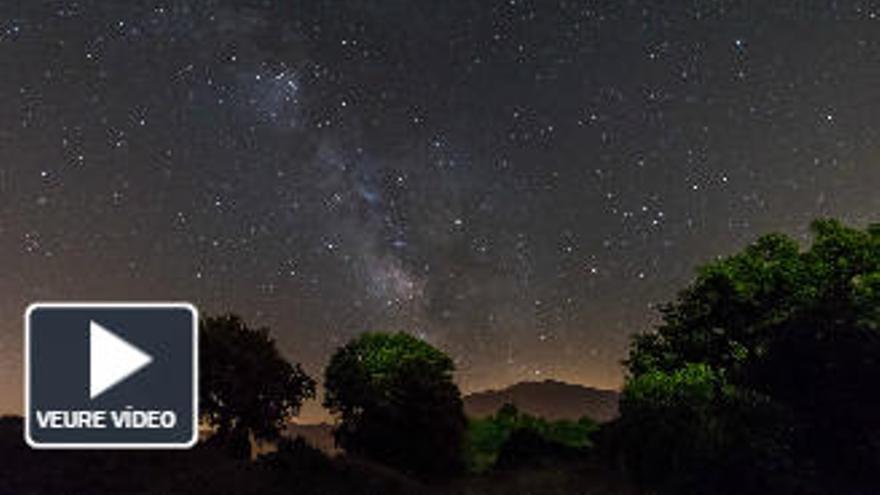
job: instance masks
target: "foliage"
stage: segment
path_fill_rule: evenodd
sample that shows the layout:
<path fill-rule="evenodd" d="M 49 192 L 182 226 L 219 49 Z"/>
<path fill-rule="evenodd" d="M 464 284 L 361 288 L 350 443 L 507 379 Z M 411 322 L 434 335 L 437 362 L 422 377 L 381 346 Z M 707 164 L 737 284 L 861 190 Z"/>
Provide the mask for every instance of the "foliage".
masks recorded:
<path fill-rule="evenodd" d="M 460 469 L 461 447 L 466 422 L 459 390 L 453 381 L 454 364 L 449 357 L 425 342 L 404 333 L 366 333 L 335 351 L 325 372 L 325 406 L 341 419 L 335 433 L 337 443 L 348 452 L 360 454 L 417 475 L 433 476 L 451 473 Z"/>
<path fill-rule="evenodd" d="M 780 414 L 768 404 L 768 399 L 760 394 L 744 392 L 728 382 L 723 373 L 703 363 L 689 363 L 673 371 L 654 370 L 629 378 L 621 398 L 621 417 L 616 425 L 623 437 L 618 440 L 628 447 L 627 463 L 641 483 L 660 487 L 671 493 L 693 493 L 722 491 L 731 485 L 753 492 L 765 488 L 761 479 L 764 472 L 778 471 L 786 457 L 785 444 L 763 426 L 783 419 L 771 415 Z M 750 472 L 746 467 L 757 463 L 761 472 Z M 732 474 L 737 478 L 732 482 L 729 478 Z"/>
<path fill-rule="evenodd" d="M 250 453 L 250 436 L 262 440 L 275 440 L 288 420 L 298 412 L 303 400 L 314 397 L 315 382 L 306 375 L 298 364 L 291 364 L 281 356 L 267 328 L 251 329 L 237 315 L 230 315 L 206 318 L 201 324 L 199 340 L 200 354 L 200 412 L 204 421 L 216 430 L 213 438 L 230 447 L 237 456 L 246 458 Z"/>
<path fill-rule="evenodd" d="M 643 477 L 658 483 L 732 466 L 736 461 L 740 475 L 728 489 L 735 490 L 737 481 L 761 479 L 768 471 L 766 463 L 775 461 L 773 482 L 785 483 L 791 478 L 857 485 L 871 481 L 880 465 L 880 402 L 871 399 L 880 380 L 880 229 L 856 230 L 827 219 L 813 223 L 814 243 L 803 252 L 794 240 L 779 234 L 765 236 L 740 253 L 702 266 L 694 283 L 679 294 L 675 301 L 662 307 L 663 323 L 653 332 L 635 337 L 627 364 L 630 374 L 622 403 L 622 430 L 633 429 L 627 463 Z M 746 441 L 730 442 L 745 431 Z M 682 436 L 691 444 L 693 452 L 688 452 Z"/>
<path fill-rule="evenodd" d="M 567 420 L 551 421 L 519 412 L 514 405 L 506 404 L 494 415 L 484 419 L 469 419 L 465 444 L 465 458 L 468 469 L 472 472 L 483 472 L 495 465 L 505 445 L 516 432 L 530 432 L 540 439 L 550 444 L 573 449 L 584 449 L 591 446 L 590 436 L 597 428 L 597 424 L 587 417 L 574 421 Z"/>

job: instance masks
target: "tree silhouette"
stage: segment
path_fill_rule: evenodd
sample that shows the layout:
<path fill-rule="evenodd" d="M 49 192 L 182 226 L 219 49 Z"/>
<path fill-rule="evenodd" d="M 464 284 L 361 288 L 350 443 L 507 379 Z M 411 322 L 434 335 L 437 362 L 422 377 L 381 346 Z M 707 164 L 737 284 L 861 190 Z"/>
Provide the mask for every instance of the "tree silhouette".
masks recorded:
<path fill-rule="evenodd" d="M 839 491 L 846 486 L 869 486 L 880 469 L 880 402 L 874 398 L 880 378 L 880 228 L 852 229 L 830 219 L 813 222 L 814 243 L 808 250 L 801 250 L 795 241 L 783 235 L 766 235 L 740 253 L 702 266 L 694 283 L 661 309 L 663 321 L 656 331 L 635 337 L 627 364 L 630 376 L 623 398 L 622 422 L 639 431 L 630 458 L 647 456 L 643 447 L 653 442 L 663 446 L 638 464 L 655 467 L 660 478 L 708 470 L 686 462 L 667 470 L 675 444 L 683 449 L 693 447 L 696 437 L 714 438 L 697 458 L 723 471 L 739 473 L 729 489 L 753 475 L 763 478 L 761 462 L 780 461 L 782 452 L 790 452 L 789 466 L 775 465 L 771 470 L 797 479 L 834 484 Z M 674 418 L 680 418 L 683 411 L 691 415 L 677 435 L 659 438 Z M 682 373 L 702 369 L 700 389 Z M 726 440 L 748 438 L 736 446 Z M 687 392 L 707 391 L 696 399 Z"/>
<path fill-rule="evenodd" d="M 407 334 L 367 333 L 338 349 L 328 365 L 325 374 L 325 406 L 341 418 L 335 433 L 337 443 L 348 452 L 360 454 L 416 475 L 433 476 L 451 473 L 461 468 L 462 439 L 466 424 L 459 390 L 451 378 L 455 367 L 448 356 L 426 343 Z"/>
<path fill-rule="evenodd" d="M 315 382 L 303 372 L 299 364 L 291 364 L 282 357 L 269 335 L 268 328 L 251 329 L 235 314 L 203 319 L 200 328 L 200 412 L 203 420 L 215 429 L 213 439 L 229 447 L 236 457 L 247 457 L 250 452 L 250 436 L 262 440 L 276 439 L 287 421 L 298 412 L 303 400 L 314 397 Z"/>

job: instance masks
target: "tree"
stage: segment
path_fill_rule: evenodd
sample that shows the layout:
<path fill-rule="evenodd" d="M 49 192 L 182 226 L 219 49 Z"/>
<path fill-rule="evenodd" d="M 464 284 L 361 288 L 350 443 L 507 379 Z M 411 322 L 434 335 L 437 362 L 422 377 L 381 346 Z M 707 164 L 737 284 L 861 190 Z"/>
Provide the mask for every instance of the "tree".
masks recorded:
<path fill-rule="evenodd" d="M 268 328 L 251 329 L 236 315 L 228 315 L 204 318 L 200 327 L 200 410 L 202 419 L 215 429 L 214 439 L 229 447 L 237 457 L 247 457 L 250 452 L 250 437 L 261 440 L 276 440 L 287 421 L 298 412 L 303 400 L 314 397 L 316 382 L 303 372 L 299 364 L 292 364 L 283 358 L 270 337 Z"/>
<path fill-rule="evenodd" d="M 362 455 L 417 475 L 433 476 L 451 473 L 461 468 L 462 440 L 466 424 L 459 390 L 453 381 L 454 364 L 449 357 L 425 342 L 404 333 L 367 333 L 336 350 L 325 371 L 325 406 L 340 417 L 335 433 L 336 442 L 348 452 Z"/>
<path fill-rule="evenodd" d="M 707 437 L 734 438 L 733 431 L 750 430 L 749 441 L 736 446 L 741 455 L 734 455 L 732 444 L 722 442 L 703 445 L 712 453 L 699 455 L 701 462 L 712 462 L 720 470 L 731 469 L 732 458 L 753 459 L 735 469 L 762 477 L 758 451 L 790 452 L 789 477 L 856 486 L 869 486 L 880 469 L 880 401 L 874 400 L 880 377 L 880 228 L 852 229 L 830 219 L 813 222 L 814 243 L 803 251 L 794 240 L 779 234 L 765 236 L 741 252 L 701 267 L 693 284 L 680 293 L 674 302 L 661 307 L 663 321 L 655 331 L 636 336 L 627 363 L 629 374 L 622 405 L 622 423 L 640 430 L 640 444 L 659 443 L 653 454 L 630 452 L 630 457 L 649 456 L 637 465 L 668 466 L 670 444 L 683 437 L 660 438 L 667 423 L 687 409 L 692 419 L 683 422 L 688 439 Z M 694 383 L 684 378 L 699 369 L 712 394 L 692 397 Z M 658 468 L 657 476 L 676 476 L 674 469 Z M 699 414 L 692 409 L 700 404 Z"/>
<path fill-rule="evenodd" d="M 622 438 L 617 439 L 627 451 L 627 464 L 640 483 L 671 493 L 726 493 L 728 489 L 742 493 L 764 493 L 769 488 L 764 480 L 768 473 L 778 473 L 787 456 L 785 443 L 766 425 L 784 421 L 762 395 L 741 390 L 729 383 L 723 373 L 701 363 L 689 363 L 673 371 L 653 370 L 629 379 L 621 398 L 621 416 L 615 426 Z"/>

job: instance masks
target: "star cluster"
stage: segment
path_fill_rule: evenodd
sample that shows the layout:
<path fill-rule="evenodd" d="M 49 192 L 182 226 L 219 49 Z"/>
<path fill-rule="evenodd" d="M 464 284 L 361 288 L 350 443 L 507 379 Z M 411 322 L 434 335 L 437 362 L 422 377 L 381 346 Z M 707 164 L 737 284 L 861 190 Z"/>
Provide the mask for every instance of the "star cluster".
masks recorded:
<path fill-rule="evenodd" d="M 0 4 L 0 326 L 1 408 L 19 408 L 20 359 L 21 311 L 31 300 L 191 300 L 205 312 L 236 311 L 253 324 L 271 326 L 283 351 L 317 375 L 334 347 L 365 330 L 407 330 L 443 348 L 455 358 L 465 390 L 548 376 L 605 387 L 619 386 L 628 335 L 647 328 L 656 317 L 653 304 L 671 298 L 701 262 L 728 253 L 771 229 L 805 237 L 807 223 L 816 216 L 835 216 L 857 224 L 878 220 L 878 187 L 880 20 L 865 4 L 837 2 L 819 9 L 802 2 L 690 2 L 675 6 L 651 2 L 502 1 L 416 2 L 243 1 L 107 2 L 67 1 Z"/>

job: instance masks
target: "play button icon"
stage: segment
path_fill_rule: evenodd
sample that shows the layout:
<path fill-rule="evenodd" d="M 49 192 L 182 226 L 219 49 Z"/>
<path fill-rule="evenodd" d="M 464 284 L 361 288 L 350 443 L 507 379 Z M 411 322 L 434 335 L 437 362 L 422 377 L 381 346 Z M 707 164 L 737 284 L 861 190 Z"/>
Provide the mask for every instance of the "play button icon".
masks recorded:
<path fill-rule="evenodd" d="M 151 356 L 113 333 L 96 322 L 90 321 L 90 398 L 93 399 L 108 389 L 154 361 Z"/>
<path fill-rule="evenodd" d="M 196 309 L 188 303 L 38 303 L 30 306 L 25 315 L 25 441 L 34 448 L 185 448 L 194 445 L 198 432 L 197 388 L 198 384 L 197 333 L 198 317 Z"/>

